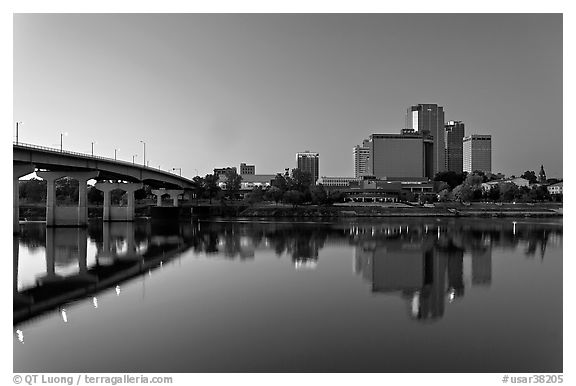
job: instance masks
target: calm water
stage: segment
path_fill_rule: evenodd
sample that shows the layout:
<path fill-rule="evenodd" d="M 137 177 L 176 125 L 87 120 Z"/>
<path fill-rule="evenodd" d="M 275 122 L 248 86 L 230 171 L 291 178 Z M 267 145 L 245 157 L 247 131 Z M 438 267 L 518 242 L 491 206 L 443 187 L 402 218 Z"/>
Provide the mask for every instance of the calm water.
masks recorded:
<path fill-rule="evenodd" d="M 22 224 L 20 237 L 14 237 L 14 372 L 262 372 L 562 372 L 562 220 L 466 220 L 420 219 L 351 220 L 346 222 L 244 221 L 203 221 L 167 227 L 148 222 L 103 224 L 91 223 L 89 229 L 48 229 L 42 224 Z"/>

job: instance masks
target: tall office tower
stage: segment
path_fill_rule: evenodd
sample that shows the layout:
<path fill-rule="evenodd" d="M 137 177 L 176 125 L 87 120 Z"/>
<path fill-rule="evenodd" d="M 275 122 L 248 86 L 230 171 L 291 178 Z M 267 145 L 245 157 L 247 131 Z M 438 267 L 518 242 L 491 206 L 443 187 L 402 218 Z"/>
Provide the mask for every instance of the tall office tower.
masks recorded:
<path fill-rule="evenodd" d="M 254 175 L 255 173 L 255 165 L 248 165 L 244 163 L 241 163 L 240 166 L 240 174 L 243 175 Z"/>
<path fill-rule="evenodd" d="M 486 173 L 491 173 L 491 135 L 484 135 L 472 134 L 474 135 L 467 136 L 463 138 L 463 171 L 470 173 L 474 171 L 482 171 Z"/>
<path fill-rule="evenodd" d="M 412 130 L 433 136 L 433 158 L 432 169 L 434 175 L 439 172 L 445 171 L 445 164 L 444 127 L 444 114 L 443 107 L 435 104 L 418 104 L 408 108 L 406 116 L 406 129 L 412 129 Z"/>
<path fill-rule="evenodd" d="M 316 184 L 319 177 L 319 153 L 312 152 L 308 151 L 296 153 L 297 168 L 304 172 L 309 172 L 312 177 L 312 184 Z"/>
<path fill-rule="evenodd" d="M 463 172 L 463 144 L 462 140 L 465 135 L 465 125 L 460 121 L 449 121 L 444 125 L 445 162 L 446 171 L 451 171 L 459 173 Z"/>
<path fill-rule="evenodd" d="M 370 156 L 369 139 L 364 139 L 362 146 L 357 145 L 353 148 L 354 168 L 354 177 L 358 178 L 359 177 L 369 174 L 368 171 L 367 164 Z"/>
<path fill-rule="evenodd" d="M 433 139 L 429 136 L 418 133 L 412 133 L 410 134 L 371 134 L 368 142 L 370 154 L 367 168 L 371 174 L 379 178 L 390 178 L 392 179 L 422 177 L 433 178 L 432 170 L 433 148 Z"/>

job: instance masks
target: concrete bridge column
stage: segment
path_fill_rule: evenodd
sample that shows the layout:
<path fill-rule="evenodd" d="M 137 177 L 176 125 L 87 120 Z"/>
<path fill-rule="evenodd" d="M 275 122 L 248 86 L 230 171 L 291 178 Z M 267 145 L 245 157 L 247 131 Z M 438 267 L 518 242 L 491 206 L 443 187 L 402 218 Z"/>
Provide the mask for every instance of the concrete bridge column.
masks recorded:
<path fill-rule="evenodd" d="M 103 181 L 95 183 L 95 188 L 103 192 L 104 194 L 103 217 L 103 221 L 112 221 L 116 220 L 129 221 L 134 221 L 135 205 L 134 191 L 144 188 L 142 183 L 123 183 Z M 111 212 L 111 191 L 118 189 L 126 192 L 128 199 L 127 211 L 124 218 L 114 218 Z"/>
<path fill-rule="evenodd" d="M 178 206 L 178 199 L 179 195 L 184 193 L 184 190 L 167 190 L 166 192 L 168 193 L 173 200 L 173 206 L 176 207 Z"/>
<path fill-rule="evenodd" d="M 13 233 L 19 233 L 19 178 L 34 172 L 35 168 L 34 165 L 27 164 L 23 165 L 14 165 L 13 168 Z"/>
<path fill-rule="evenodd" d="M 66 176 L 67 174 L 64 172 L 37 172 L 37 175 L 41 178 L 46 181 L 47 185 L 46 206 L 46 224 L 48 227 L 56 225 L 55 211 L 56 203 L 55 180 Z M 47 234 L 47 242 L 49 237 Z M 48 251 L 48 244 L 47 249 Z"/>
<path fill-rule="evenodd" d="M 161 207 L 162 205 L 162 196 L 168 193 L 167 192 L 165 189 L 154 189 L 156 190 L 151 190 L 151 193 L 155 195 L 156 195 L 157 201 L 157 202 L 156 206 Z"/>
<path fill-rule="evenodd" d="M 58 226 L 62 225 L 86 227 L 88 219 L 87 194 L 87 181 L 96 178 L 100 172 L 95 171 L 85 172 L 72 172 L 68 171 L 58 172 L 53 172 L 43 171 L 36 174 L 47 182 L 46 213 L 46 226 Z M 59 217 L 56 202 L 55 185 L 55 181 L 63 177 L 69 177 L 78 180 L 79 184 L 79 190 L 78 205 L 76 213 L 76 218 L 72 218 L 72 215 L 68 212 L 61 212 Z"/>

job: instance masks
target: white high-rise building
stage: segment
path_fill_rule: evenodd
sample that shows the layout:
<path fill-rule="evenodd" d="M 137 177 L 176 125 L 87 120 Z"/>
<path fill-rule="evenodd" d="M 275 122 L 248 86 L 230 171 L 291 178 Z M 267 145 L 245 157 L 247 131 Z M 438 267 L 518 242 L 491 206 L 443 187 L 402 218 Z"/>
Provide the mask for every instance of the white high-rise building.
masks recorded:
<path fill-rule="evenodd" d="M 485 135 L 473 134 L 463 138 L 463 171 L 470 173 L 477 171 L 482 171 L 486 173 L 492 173 L 491 164 L 491 135 Z"/>
<path fill-rule="evenodd" d="M 357 145 L 353 148 L 354 168 L 354 177 L 358 178 L 359 177 L 369 174 L 368 161 L 370 155 L 369 140 L 365 139 L 362 145 L 363 146 Z"/>

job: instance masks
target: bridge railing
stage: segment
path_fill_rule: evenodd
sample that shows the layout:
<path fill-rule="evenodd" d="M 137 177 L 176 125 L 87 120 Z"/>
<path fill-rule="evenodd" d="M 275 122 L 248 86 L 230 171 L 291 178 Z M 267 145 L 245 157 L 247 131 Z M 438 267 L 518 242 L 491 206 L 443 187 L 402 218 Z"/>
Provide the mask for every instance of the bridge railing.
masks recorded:
<path fill-rule="evenodd" d="M 177 174 L 166 171 L 148 166 L 143 165 L 117 159 L 84 153 L 77 152 L 66 150 L 62 150 L 55 148 L 21 142 L 17 142 L 13 141 L 13 145 L 28 148 L 39 149 L 45 151 L 51 152 L 57 154 L 68 154 L 76 156 L 80 156 L 87 159 L 101 159 L 106 161 L 113 162 L 120 164 L 128 165 L 134 167 L 134 166 L 151 170 L 158 172 L 164 173 L 173 176 L 178 177 L 182 179 L 187 180 L 185 177 L 180 176 Z"/>

